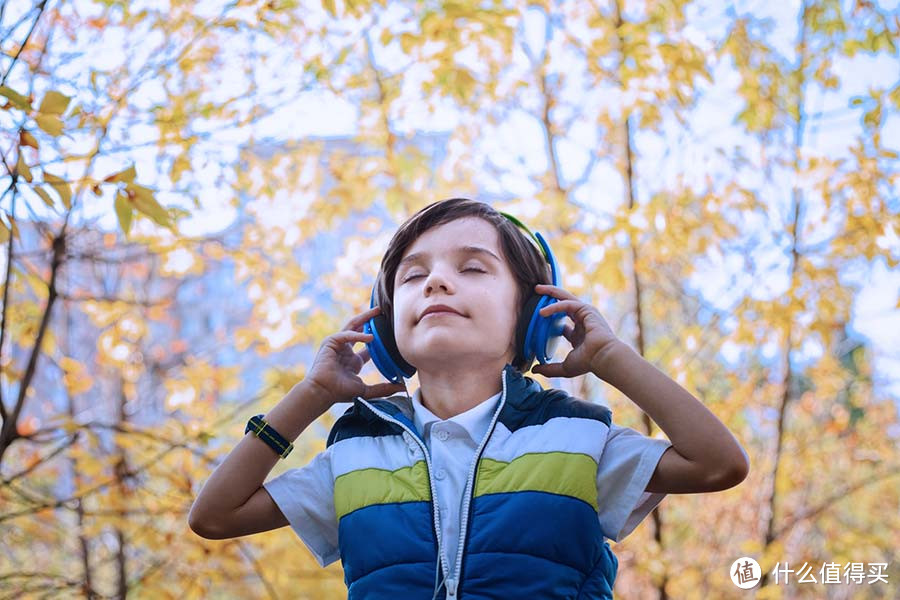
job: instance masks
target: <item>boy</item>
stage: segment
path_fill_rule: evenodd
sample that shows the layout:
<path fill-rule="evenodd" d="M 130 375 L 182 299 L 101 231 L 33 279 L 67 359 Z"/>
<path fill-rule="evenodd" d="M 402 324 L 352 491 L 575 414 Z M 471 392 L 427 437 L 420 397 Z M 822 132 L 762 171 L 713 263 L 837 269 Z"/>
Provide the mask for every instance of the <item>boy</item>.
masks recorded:
<path fill-rule="evenodd" d="M 429 205 L 411 217 L 394 236 L 383 259 L 370 309 L 352 318 L 341 331 L 325 339 L 306 378 L 263 418 L 253 417 L 246 436 L 210 477 L 192 507 L 189 524 L 198 535 L 217 540 L 291 525 L 323 567 L 341 557 L 350 598 L 611 598 L 618 562 L 605 539 L 621 540 L 668 494 L 724 490 L 744 480 L 749 468 L 747 455 L 726 427 L 700 402 L 619 340 L 597 310 L 555 284 L 555 264 L 548 246 L 535 247 L 512 218 L 483 203 L 465 199 L 451 199 Z M 672 441 L 652 439 L 611 423 L 610 411 L 524 377 L 536 357 L 542 362 L 530 371 L 550 377 L 572 377 L 590 372 L 617 387 L 655 420 Z M 326 449 L 306 465 L 263 483 L 279 455 L 286 456 L 292 441 L 333 403 L 354 402 L 330 431 Z M 535 342 L 533 332 L 559 322 L 564 314 L 573 321 L 560 331 L 573 347 L 562 363 L 546 363 L 555 330 Z M 367 386 L 357 375 L 369 357 L 391 382 Z M 416 371 L 421 385 L 410 399 L 401 381 Z M 354 354 L 354 343 L 365 342 L 367 347 Z"/>

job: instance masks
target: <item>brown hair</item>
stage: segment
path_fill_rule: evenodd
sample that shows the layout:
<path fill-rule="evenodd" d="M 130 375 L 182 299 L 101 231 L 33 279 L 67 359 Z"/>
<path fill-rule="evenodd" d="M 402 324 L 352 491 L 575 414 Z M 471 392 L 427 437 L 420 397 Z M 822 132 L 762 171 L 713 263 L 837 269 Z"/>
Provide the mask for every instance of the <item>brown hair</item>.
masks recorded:
<path fill-rule="evenodd" d="M 517 283 L 517 320 L 522 318 L 521 313 L 526 302 L 535 293 L 534 286 L 539 283 L 551 283 L 549 264 L 541 252 L 520 228 L 491 206 L 483 202 L 464 198 L 451 198 L 427 205 L 402 224 L 392 238 L 384 255 L 375 285 L 375 304 L 380 305 L 382 314 L 393 325 L 393 304 L 394 278 L 400 262 L 407 248 L 424 233 L 433 227 L 466 217 L 478 217 L 493 225 L 498 233 L 502 253 Z M 522 340 L 516 339 L 513 367 L 523 373 L 530 369 L 532 361 L 526 362 L 520 352 Z"/>

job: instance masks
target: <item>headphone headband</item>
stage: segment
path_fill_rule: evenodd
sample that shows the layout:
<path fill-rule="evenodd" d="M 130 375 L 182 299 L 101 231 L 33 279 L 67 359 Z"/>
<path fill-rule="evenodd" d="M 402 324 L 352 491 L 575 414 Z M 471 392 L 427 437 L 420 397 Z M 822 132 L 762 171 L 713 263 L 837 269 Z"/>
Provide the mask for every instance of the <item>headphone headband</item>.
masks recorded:
<path fill-rule="evenodd" d="M 517 218 L 510 214 L 499 210 L 498 212 L 527 233 L 530 238 L 535 242 L 535 244 L 551 267 L 551 284 L 558 287 L 558 269 L 555 257 L 546 241 L 540 233 L 532 233 L 530 229 Z"/>

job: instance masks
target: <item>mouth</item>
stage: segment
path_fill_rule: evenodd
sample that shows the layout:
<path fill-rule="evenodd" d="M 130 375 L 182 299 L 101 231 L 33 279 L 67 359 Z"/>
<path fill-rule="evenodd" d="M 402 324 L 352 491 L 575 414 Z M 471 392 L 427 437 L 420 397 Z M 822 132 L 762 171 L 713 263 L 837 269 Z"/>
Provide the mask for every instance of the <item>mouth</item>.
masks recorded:
<path fill-rule="evenodd" d="M 451 311 L 434 311 L 424 315 L 420 321 L 431 317 L 446 316 L 463 316 L 458 313 Z"/>
<path fill-rule="evenodd" d="M 444 317 L 449 316 L 457 316 L 462 317 L 463 315 L 450 307 L 442 306 L 436 306 L 426 310 L 426 311 L 419 319 L 420 322 L 428 318 Z"/>

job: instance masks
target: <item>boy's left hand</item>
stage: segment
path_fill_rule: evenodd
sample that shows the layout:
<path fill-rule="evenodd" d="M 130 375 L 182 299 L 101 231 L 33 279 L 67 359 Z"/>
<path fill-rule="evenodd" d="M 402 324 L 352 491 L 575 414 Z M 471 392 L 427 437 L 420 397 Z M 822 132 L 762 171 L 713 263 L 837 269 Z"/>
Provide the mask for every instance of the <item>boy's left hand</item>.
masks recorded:
<path fill-rule="evenodd" d="M 563 330 L 563 335 L 571 344 L 573 348 L 561 363 L 540 364 L 533 367 L 532 372 L 549 377 L 573 377 L 589 372 L 593 372 L 598 375 L 595 370 L 599 358 L 614 345 L 620 342 L 598 310 L 593 306 L 582 301 L 569 292 L 559 287 L 547 284 L 539 284 L 535 286 L 536 293 L 556 297 L 558 301 L 541 309 L 540 314 L 546 316 L 563 311 L 574 321 L 575 325 L 566 324 Z"/>

